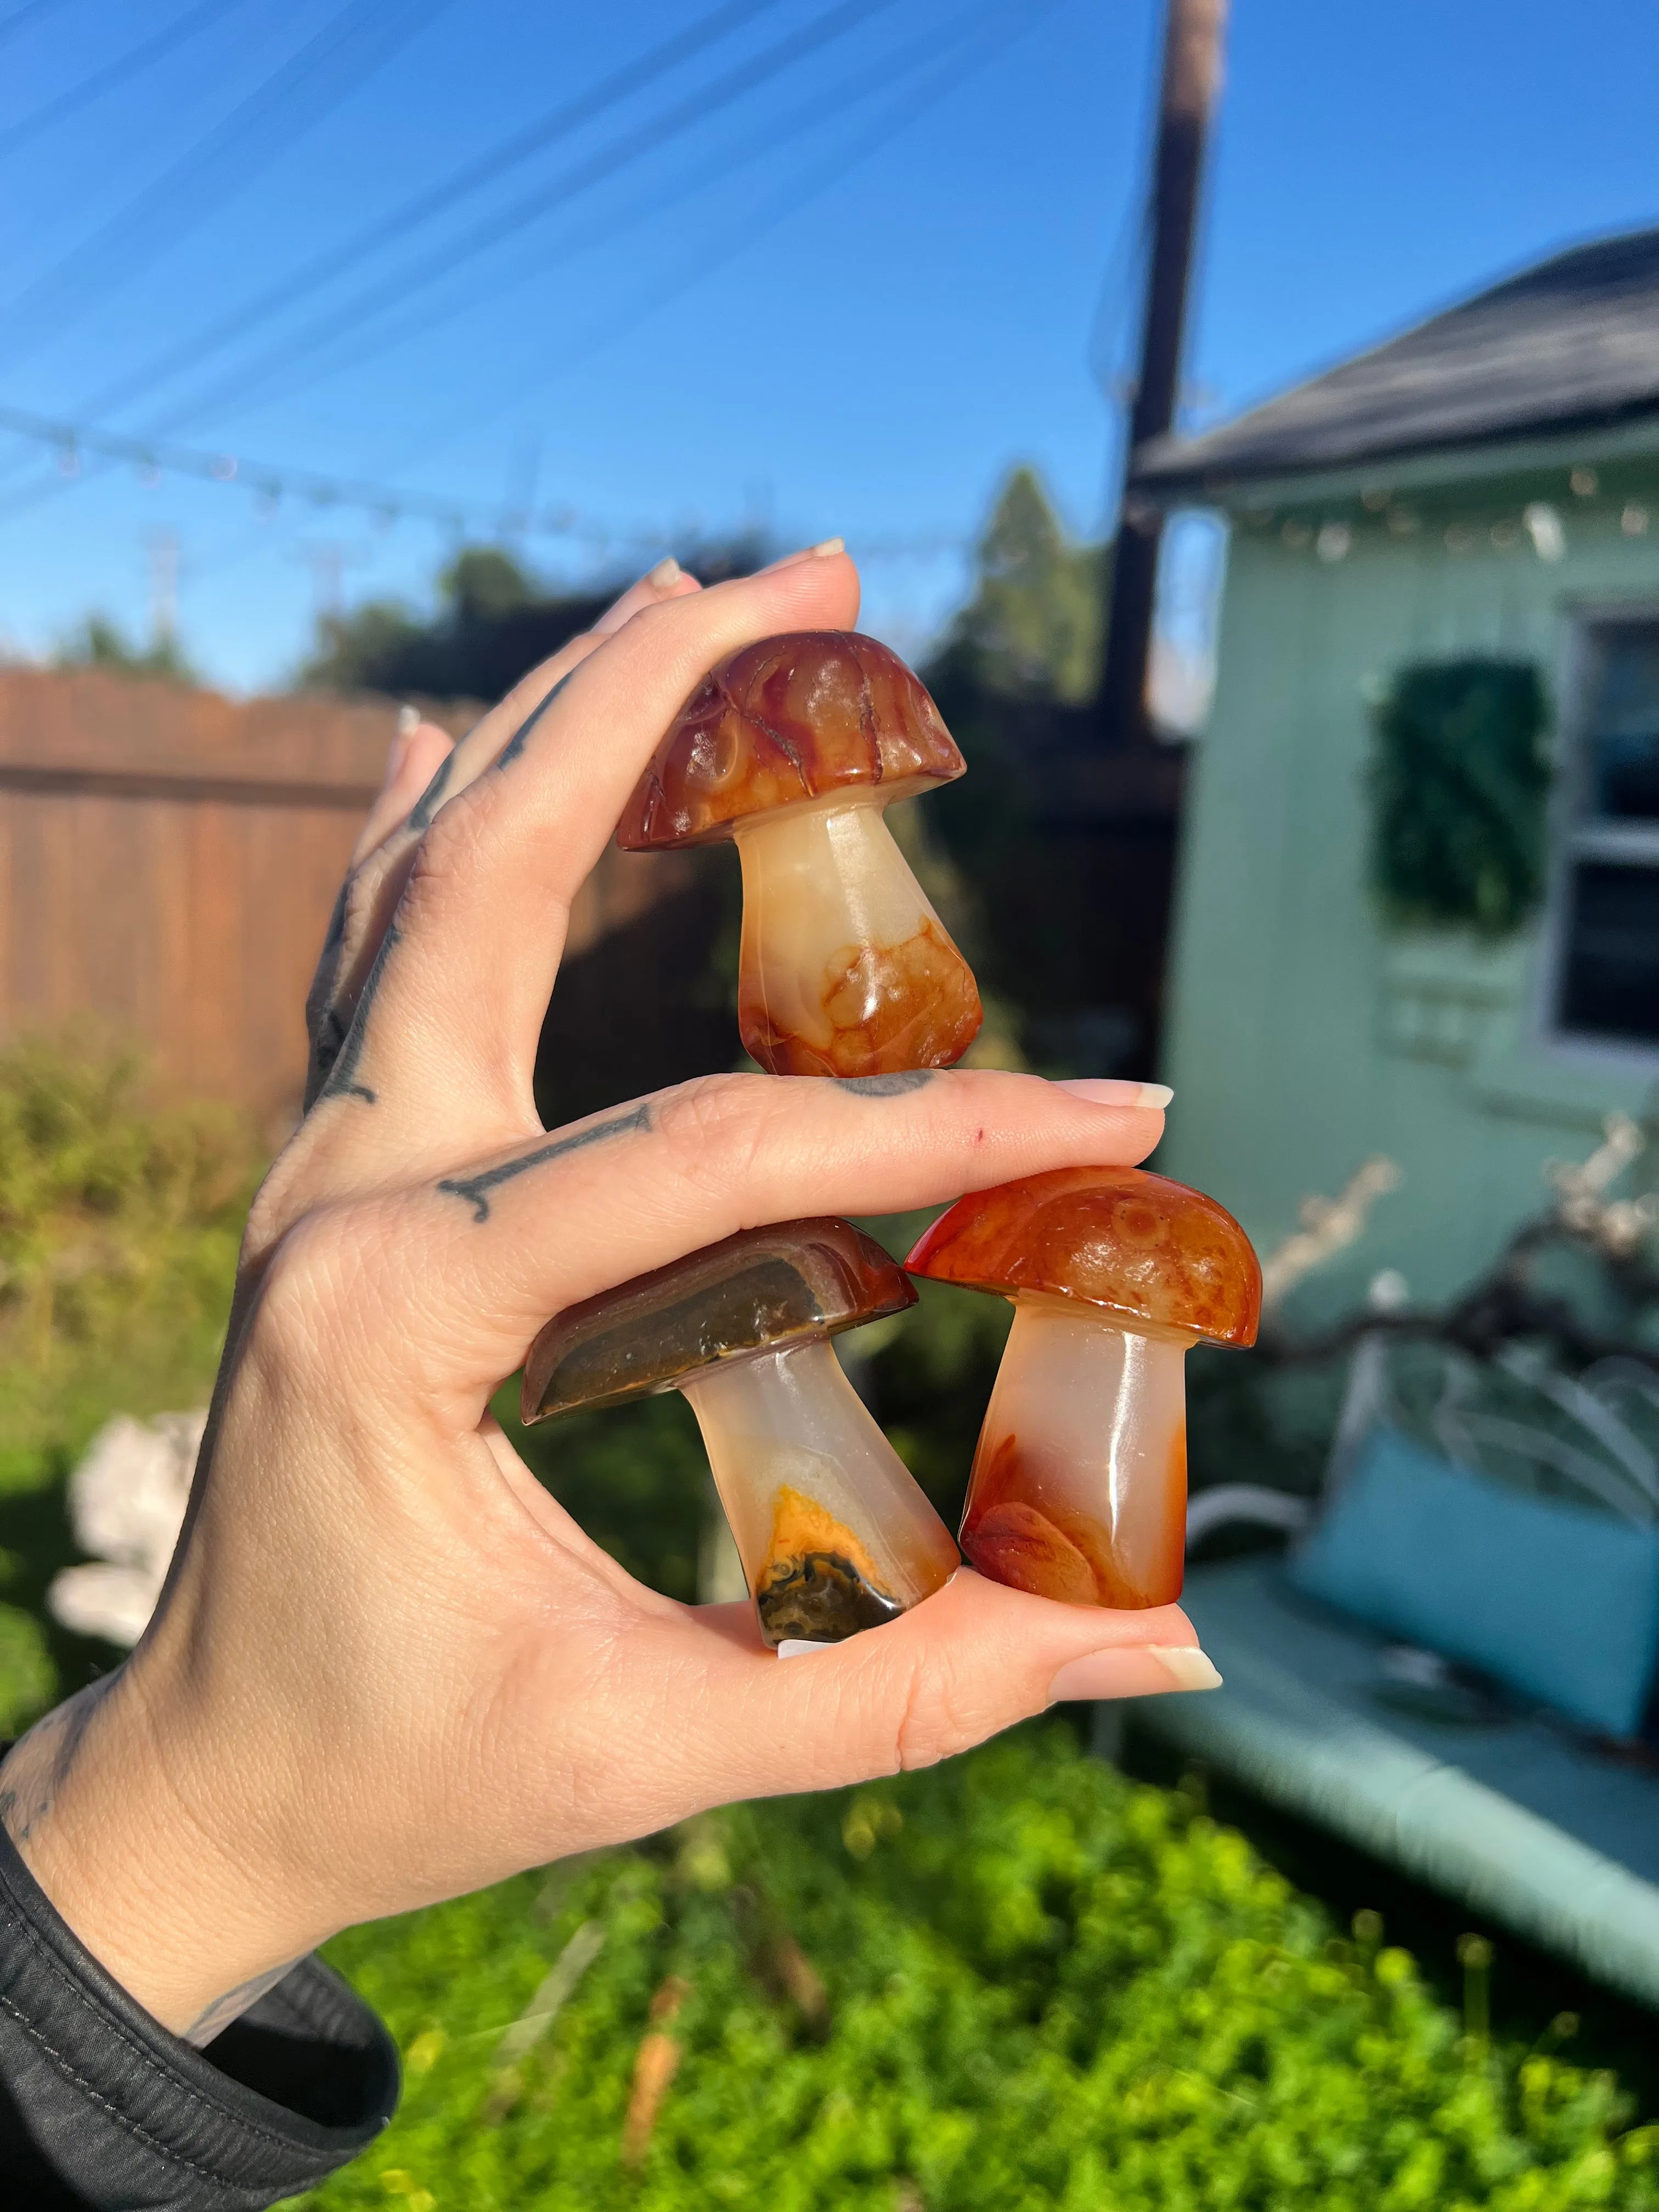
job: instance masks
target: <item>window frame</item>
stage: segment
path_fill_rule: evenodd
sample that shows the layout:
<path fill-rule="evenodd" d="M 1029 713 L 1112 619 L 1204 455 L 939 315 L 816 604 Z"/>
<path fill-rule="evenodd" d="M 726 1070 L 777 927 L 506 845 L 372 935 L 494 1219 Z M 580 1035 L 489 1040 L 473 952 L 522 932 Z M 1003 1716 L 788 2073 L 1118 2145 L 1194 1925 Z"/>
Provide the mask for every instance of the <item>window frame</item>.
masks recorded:
<path fill-rule="evenodd" d="M 1616 599 L 1576 602 L 1560 610 L 1567 624 L 1560 668 L 1554 785 L 1547 823 L 1548 857 L 1533 1033 L 1554 1058 L 1589 1069 L 1651 1079 L 1659 1077 L 1659 1043 L 1614 1039 L 1565 1027 L 1559 1012 L 1570 944 L 1572 877 L 1577 864 L 1588 860 L 1649 867 L 1659 876 L 1659 817 L 1648 825 L 1587 818 L 1585 802 L 1590 779 L 1589 728 L 1600 637 L 1622 628 L 1659 629 L 1659 591 Z"/>

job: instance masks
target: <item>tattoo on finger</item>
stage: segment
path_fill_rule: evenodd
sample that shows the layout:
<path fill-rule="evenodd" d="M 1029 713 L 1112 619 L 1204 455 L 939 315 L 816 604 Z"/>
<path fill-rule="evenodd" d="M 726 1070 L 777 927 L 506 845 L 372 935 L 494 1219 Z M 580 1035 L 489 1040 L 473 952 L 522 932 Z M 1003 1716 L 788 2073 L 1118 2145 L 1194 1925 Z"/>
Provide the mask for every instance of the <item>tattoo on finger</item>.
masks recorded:
<path fill-rule="evenodd" d="M 430 824 L 443 799 L 454 765 L 455 753 L 453 749 L 443 759 L 407 820 L 407 828 L 412 831 L 423 832 Z"/>
<path fill-rule="evenodd" d="M 520 757 L 533 729 L 569 683 L 576 672 L 573 668 L 559 679 L 515 732 L 495 761 L 495 767 L 498 769 L 504 769 Z"/>
<path fill-rule="evenodd" d="M 440 1192 L 458 1196 L 473 1205 L 475 1224 L 485 1223 L 490 1217 L 489 1193 L 526 1171 L 566 1154 L 615 1136 L 651 1129 L 650 1104 L 642 1103 L 629 1112 L 569 1135 L 555 1139 L 520 1158 L 470 1176 L 443 1179 L 436 1187 Z"/>
<path fill-rule="evenodd" d="M 389 925 L 364 983 L 349 1025 L 333 1048 L 328 1071 L 319 1092 L 319 1097 L 352 1096 L 372 1106 L 377 1103 L 378 1091 L 356 1079 L 356 1072 L 365 1046 L 367 1024 L 392 948 L 402 940 L 395 924 Z M 331 1036 L 342 1029 L 337 1010 L 331 1006 L 324 1014 L 318 1049 L 319 1060 L 329 1049 Z"/>

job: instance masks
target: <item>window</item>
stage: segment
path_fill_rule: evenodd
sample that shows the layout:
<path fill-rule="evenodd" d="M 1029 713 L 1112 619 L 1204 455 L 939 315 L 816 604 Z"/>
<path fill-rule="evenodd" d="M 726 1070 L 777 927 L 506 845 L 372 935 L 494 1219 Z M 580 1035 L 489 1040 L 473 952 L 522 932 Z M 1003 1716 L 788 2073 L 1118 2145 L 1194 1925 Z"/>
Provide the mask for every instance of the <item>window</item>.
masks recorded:
<path fill-rule="evenodd" d="M 1557 982 L 1557 1024 L 1562 1032 L 1616 1046 L 1659 1048 L 1659 614 L 1590 623 L 1582 634 L 1584 653 L 1564 872 L 1561 955 Z"/>

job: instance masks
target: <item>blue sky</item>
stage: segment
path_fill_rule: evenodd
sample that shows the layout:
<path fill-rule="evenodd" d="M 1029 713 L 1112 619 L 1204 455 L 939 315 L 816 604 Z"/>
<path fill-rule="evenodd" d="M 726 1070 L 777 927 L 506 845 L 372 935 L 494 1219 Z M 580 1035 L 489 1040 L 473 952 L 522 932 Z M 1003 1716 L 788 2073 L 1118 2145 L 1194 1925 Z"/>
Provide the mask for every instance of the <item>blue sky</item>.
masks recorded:
<path fill-rule="evenodd" d="M 0 0 L 0 404 L 179 441 L 239 459 L 228 484 L 82 463 L 73 484 L 35 449 L 0 434 L 0 645 L 38 653 L 92 606 L 144 629 L 158 544 L 178 543 L 184 641 L 214 678 L 242 689 L 278 681 L 306 648 L 319 590 L 421 597 L 449 541 L 432 527 L 285 497 L 263 515 L 249 487 L 249 459 L 462 497 L 489 512 L 525 496 L 580 517 L 585 534 L 532 538 L 533 559 L 566 578 L 651 557 L 629 532 L 686 537 L 757 519 L 792 543 L 839 531 L 867 550 L 868 623 L 914 649 L 962 590 L 964 545 L 1010 464 L 1035 460 L 1078 529 L 1102 522 L 1113 426 L 1091 362 L 1124 348 L 1121 242 L 1140 187 L 1160 11 L 1145 0 L 760 0 L 725 35 L 421 226 L 399 212 L 543 117 L 714 13 L 714 0 L 636 0 L 629 9 L 471 0 Z M 1659 15 L 1647 0 L 1235 1 L 1189 370 L 1206 416 L 1232 410 L 1569 239 L 1659 220 Z M 259 316 L 259 297 L 386 220 L 389 234 L 329 287 Z M 176 42 L 126 83 L 55 120 L 46 110 L 135 47 Z M 559 185 L 563 204 L 505 236 L 508 208 Z M 182 371 L 146 390 L 139 375 L 170 354 Z"/>

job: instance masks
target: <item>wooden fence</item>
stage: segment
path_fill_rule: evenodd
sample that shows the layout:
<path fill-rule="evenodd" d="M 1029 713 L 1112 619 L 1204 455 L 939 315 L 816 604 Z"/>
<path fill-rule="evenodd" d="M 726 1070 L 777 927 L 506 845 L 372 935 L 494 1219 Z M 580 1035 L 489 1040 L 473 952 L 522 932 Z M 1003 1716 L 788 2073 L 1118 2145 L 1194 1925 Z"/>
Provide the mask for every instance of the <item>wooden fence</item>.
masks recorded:
<path fill-rule="evenodd" d="M 301 696 L 235 703 L 213 693 L 106 672 L 0 670 L 0 1036 L 83 1026 L 146 1048 L 171 1087 L 249 1106 L 274 1125 L 295 1110 L 307 1062 L 301 1005 L 331 905 L 362 816 L 379 783 L 397 717 L 393 703 Z M 618 1008 L 607 939 L 629 943 L 630 965 L 648 981 L 684 966 L 691 918 L 705 939 L 714 918 L 704 881 L 688 857 L 625 855 L 611 849 L 576 904 L 569 939 L 572 1015 L 586 998 L 596 1036 L 562 1029 L 560 1063 L 601 1064 L 635 1025 Z M 681 1048 L 696 1060 L 714 1046 L 702 1029 Z M 582 988 L 588 969 L 607 971 L 605 989 Z M 438 718 L 463 728 L 466 710 Z"/>

